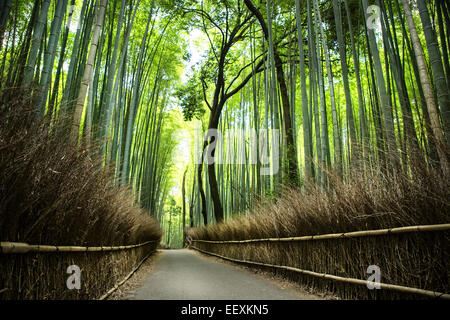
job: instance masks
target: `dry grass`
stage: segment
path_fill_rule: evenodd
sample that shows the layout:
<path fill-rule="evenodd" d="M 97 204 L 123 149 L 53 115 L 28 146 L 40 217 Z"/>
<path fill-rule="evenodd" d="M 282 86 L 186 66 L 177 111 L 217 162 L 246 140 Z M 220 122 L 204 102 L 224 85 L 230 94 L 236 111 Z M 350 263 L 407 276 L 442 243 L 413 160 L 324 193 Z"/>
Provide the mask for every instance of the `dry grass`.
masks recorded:
<path fill-rule="evenodd" d="M 105 299 L 107 300 L 134 300 L 138 289 L 141 288 L 144 282 L 149 275 L 155 268 L 155 263 L 160 257 L 160 250 L 157 250 L 153 255 L 148 258 L 136 272 L 132 276 L 129 280 L 128 280 L 114 292 Z"/>
<path fill-rule="evenodd" d="M 34 110 L 30 98 L 16 89 L 2 92 L 0 102 L 0 241 L 8 241 L 52 245 L 106 246 L 136 244 L 151 240 L 160 240 L 161 232 L 158 223 L 139 207 L 133 205 L 133 198 L 128 189 L 113 186 L 110 171 L 103 168 L 101 159 L 92 155 L 95 145 L 90 148 L 78 148 L 69 138 L 68 119 L 62 119 L 59 124 L 50 125 L 48 120 L 34 121 Z M 122 252 L 102 253 L 15 255 L 2 256 L 0 267 L 0 289 L 9 288 L 0 297 L 18 299 L 35 298 L 92 298 L 108 289 L 113 285 L 116 278 L 127 272 L 148 252 L 156 247 L 157 243 L 141 248 Z M 68 277 L 65 271 L 70 261 L 84 265 L 85 279 L 93 278 L 91 282 L 85 282 L 86 292 L 75 294 L 66 292 L 65 281 L 57 284 L 51 281 Z M 60 288 L 52 291 L 50 287 Z"/>
<path fill-rule="evenodd" d="M 344 182 L 329 173 L 330 187 L 326 192 L 312 186 L 307 193 L 287 188 L 275 202 L 263 201 L 249 212 L 220 224 L 188 230 L 192 239 L 215 240 L 235 240 L 312 235 L 417 225 L 448 223 L 450 210 L 450 180 L 437 170 L 427 168 L 419 163 L 411 167 L 409 174 L 386 175 L 380 170 L 367 170 L 363 173 L 354 172 L 351 179 Z M 217 244 L 201 243 L 194 244 L 201 249 L 237 259 L 289 266 L 347 277 L 368 279 L 367 266 L 374 264 L 381 268 L 383 282 L 445 292 L 449 292 L 448 255 L 449 231 L 368 237 L 351 239 L 337 239 L 276 243 Z M 275 271 L 320 290 L 326 290 L 345 298 L 405 298 L 405 296 L 384 290 L 373 290 L 280 271 Z"/>

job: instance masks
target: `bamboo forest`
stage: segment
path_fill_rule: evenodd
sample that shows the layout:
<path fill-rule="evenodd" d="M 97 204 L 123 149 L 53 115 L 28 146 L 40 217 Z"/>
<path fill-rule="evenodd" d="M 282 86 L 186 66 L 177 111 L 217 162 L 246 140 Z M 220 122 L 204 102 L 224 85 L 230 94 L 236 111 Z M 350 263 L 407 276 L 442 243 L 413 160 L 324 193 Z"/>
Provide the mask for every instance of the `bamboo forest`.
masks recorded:
<path fill-rule="evenodd" d="M 346 299 L 450 298 L 448 243 L 450 232 L 450 2 L 442 0 L 0 0 L 0 254 L 0 299 L 94 299 L 108 296 L 123 278 L 147 255 L 187 258 L 188 252 L 271 270 L 288 281 L 299 283 L 317 292 Z M 82 269 L 81 290 L 66 290 L 67 267 L 76 264 Z M 365 286 L 369 270 L 381 270 L 381 291 Z"/>

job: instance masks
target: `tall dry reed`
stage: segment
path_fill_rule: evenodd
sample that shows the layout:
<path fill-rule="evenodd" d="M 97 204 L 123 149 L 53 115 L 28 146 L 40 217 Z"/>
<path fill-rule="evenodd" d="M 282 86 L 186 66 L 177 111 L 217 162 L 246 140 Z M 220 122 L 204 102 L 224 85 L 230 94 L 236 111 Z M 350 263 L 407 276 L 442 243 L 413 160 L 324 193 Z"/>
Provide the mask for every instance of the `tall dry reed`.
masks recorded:
<path fill-rule="evenodd" d="M 237 240 L 326 234 L 417 225 L 450 223 L 450 179 L 442 174 L 439 169 L 428 167 L 421 160 L 413 160 L 407 173 L 388 174 L 383 170 L 368 166 L 363 170 L 354 171 L 345 181 L 328 172 L 329 189 L 324 190 L 316 186 L 310 186 L 307 192 L 286 188 L 276 201 L 263 200 L 249 212 L 220 224 L 190 229 L 187 234 L 193 239 L 214 240 Z M 448 249 L 449 231 L 366 237 L 350 239 L 335 239 L 293 242 L 263 242 L 239 244 L 215 244 L 195 242 L 194 245 L 204 250 L 232 258 L 278 265 L 283 265 L 350 278 L 367 279 L 366 269 L 370 265 L 378 265 L 381 269 L 383 282 L 449 293 L 449 254 Z M 370 290 L 352 285 L 339 283 L 284 271 L 275 271 L 318 290 L 328 291 L 345 298 L 406 298 L 398 293 L 383 290 Z"/>
<path fill-rule="evenodd" d="M 78 147 L 70 138 L 70 118 L 61 117 L 57 124 L 49 119 L 36 120 L 33 106 L 30 95 L 17 89 L 9 89 L 2 92 L 0 96 L 0 241 L 21 242 L 50 245 L 107 246 L 135 244 L 153 240 L 160 240 L 161 232 L 158 222 L 142 209 L 134 204 L 133 197 L 127 188 L 120 188 L 113 185 L 112 171 L 104 168 L 101 157 L 93 155 L 93 151 L 100 147 L 93 144 L 89 147 Z M 0 255 L 0 289 L 8 288 L 3 294 L 3 298 L 43 298 L 76 297 L 91 298 L 109 288 L 119 274 L 130 271 L 130 267 L 146 253 L 155 248 L 151 246 L 145 249 L 135 249 L 133 253 L 119 253 L 53 254 Z M 64 279 L 66 261 L 73 260 L 73 256 L 81 257 L 86 269 L 91 270 L 90 278 L 95 279 L 98 274 L 98 283 L 87 287 L 85 294 L 69 295 L 61 291 L 48 291 L 51 286 L 65 287 L 64 283 L 54 284 L 50 281 L 57 269 Z M 109 270 L 112 280 L 99 275 Z M 33 273 L 35 269 L 41 272 L 37 275 Z M 113 263 L 120 263 L 115 269 Z M 94 286 L 98 289 L 89 291 Z M 34 288 L 28 287 L 33 283 Z"/>

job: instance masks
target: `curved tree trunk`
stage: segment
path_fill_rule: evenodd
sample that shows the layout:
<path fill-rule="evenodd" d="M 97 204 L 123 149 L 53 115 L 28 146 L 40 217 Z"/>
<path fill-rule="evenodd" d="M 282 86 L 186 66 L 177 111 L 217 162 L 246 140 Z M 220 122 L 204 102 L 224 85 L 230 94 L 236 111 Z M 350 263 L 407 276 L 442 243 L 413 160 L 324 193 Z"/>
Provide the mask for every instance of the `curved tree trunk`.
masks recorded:
<path fill-rule="evenodd" d="M 297 157 L 295 151 L 294 139 L 292 125 L 288 90 L 286 84 L 285 77 L 282 66 L 282 61 L 275 47 L 274 46 L 273 54 L 276 70 L 277 71 L 276 76 L 280 89 L 283 111 L 283 122 L 285 130 L 287 143 L 286 149 L 287 155 L 287 162 L 288 166 L 287 170 L 288 176 L 288 183 L 295 186 L 299 184 L 298 172 Z M 267 41 L 269 41 L 269 33 L 267 25 L 261 13 L 253 4 L 250 0 L 243 0 L 249 10 L 254 14 L 262 28 Z"/>
<path fill-rule="evenodd" d="M 197 172 L 198 184 L 201 201 L 201 213 L 203 217 L 204 222 L 204 226 L 208 224 L 207 212 L 206 207 L 206 198 L 205 193 L 203 188 L 202 173 L 203 164 L 201 163 L 197 165 Z M 204 151 L 206 146 L 206 144 L 203 149 Z"/>

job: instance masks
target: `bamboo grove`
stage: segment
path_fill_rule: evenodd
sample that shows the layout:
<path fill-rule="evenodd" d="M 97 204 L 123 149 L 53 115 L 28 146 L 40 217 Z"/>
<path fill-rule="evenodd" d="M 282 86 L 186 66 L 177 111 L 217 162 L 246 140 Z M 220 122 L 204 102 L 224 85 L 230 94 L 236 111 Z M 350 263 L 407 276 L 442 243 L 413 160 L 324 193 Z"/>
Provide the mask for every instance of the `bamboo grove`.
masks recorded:
<path fill-rule="evenodd" d="M 196 9 L 201 11 L 201 20 L 198 25 L 207 35 L 210 44 L 207 62 L 200 66 L 197 77 L 203 92 L 197 93 L 199 100 L 203 97 L 211 112 L 209 120 L 204 119 L 203 127 L 218 128 L 224 138 L 229 131 L 240 132 L 231 139 L 223 138 L 223 145 L 216 147 L 216 158 L 234 157 L 233 164 L 203 165 L 203 170 L 197 168 L 197 176 L 203 172 L 206 176 L 206 188 L 195 188 L 188 202 L 196 201 L 196 219 L 206 222 L 220 221 L 225 217 L 249 210 L 260 197 L 276 198 L 285 186 L 299 187 L 305 192 L 313 185 L 328 190 L 330 173 L 346 180 L 356 172 L 378 170 L 391 177 L 401 173 L 411 175 L 411 162 L 419 162 L 441 170 L 444 175 L 448 175 L 449 57 L 449 5 L 443 1 L 327 1 L 309 0 L 260 2 L 246 0 L 234 2 L 225 1 L 220 4 L 204 3 Z M 279 163 L 270 162 L 272 175 L 259 175 L 262 163 L 249 164 L 252 157 L 260 158 L 261 153 L 268 152 L 272 154 L 280 146 Z M 251 128 L 258 135 L 265 130 L 270 146 L 264 150 L 248 147 Z M 192 100 L 185 99 L 182 105 L 191 111 L 185 115 L 191 117 L 198 112 Z M 231 93 L 235 95 L 222 105 L 214 106 L 216 95 L 227 98 Z M 279 137 L 267 133 L 279 129 Z M 245 161 L 238 166 L 240 156 Z"/>
<path fill-rule="evenodd" d="M 173 35 L 177 26 L 173 18 L 154 1 L 79 1 L 71 0 L 49 1 L 2 1 L 2 37 L 1 88 L 31 87 L 37 118 L 45 116 L 48 120 L 56 123 L 61 116 L 69 114 L 72 120 L 72 137 L 83 144 L 95 143 L 94 153 L 102 152 L 105 165 L 112 165 L 116 167 L 115 173 L 116 185 L 130 184 L 136 196 L 136 200 L 156 218 L 162 216 L 162 205 L 168 189 L 171 145 L 169 141 L 171 126 L 166 125 L 172 121 L 168 106 L 170 87 L 178 80 L 178 69 L 183 65 L 180 61 L 183 48 Z"/>
<path fill-rule="evenodd" d="M 181 246 L 184 227 L 205 225 L 221 221 L 251 209 L 262 198 L 276 201 L 286 187 L 295 188 L 307 193 L 310 188 L 331 189 L 330 175 L 346 181 L 357 172 L 377 170 L 388 176 L 412 174 L 411 163 L 418 162 L 441 171 L 444 176 L 449 175 L 450 111 L 450 6 L 446 0 L 200 0 L 42 0 L 30 1 L 6 0 L 1 2 L 0 29 L 0 85 L 2 89 L 15 87 L 31 89 L 37 119 L 43 117 L 56 124 L 61 117 L 71 116 L 72 138 L 102 155 L 105 166 L 114 166 L 116 185 L 130 185 L 138 203 L 160 221 L 165 231 L 165 242 L 175 246 Z M 177 129 L 185 129 L 190 139 L 186 151 L 189 161 L 181 166 L 176 163 Z M 186 71 L 193 45 L 189 35 L 195 31 L 202 33 L 202 58 Z M 208 130 L 220 131 L 221 139 L 209 137 Z M 213 156 L 214 162 L 203 161 L 204 152 Z"/>

